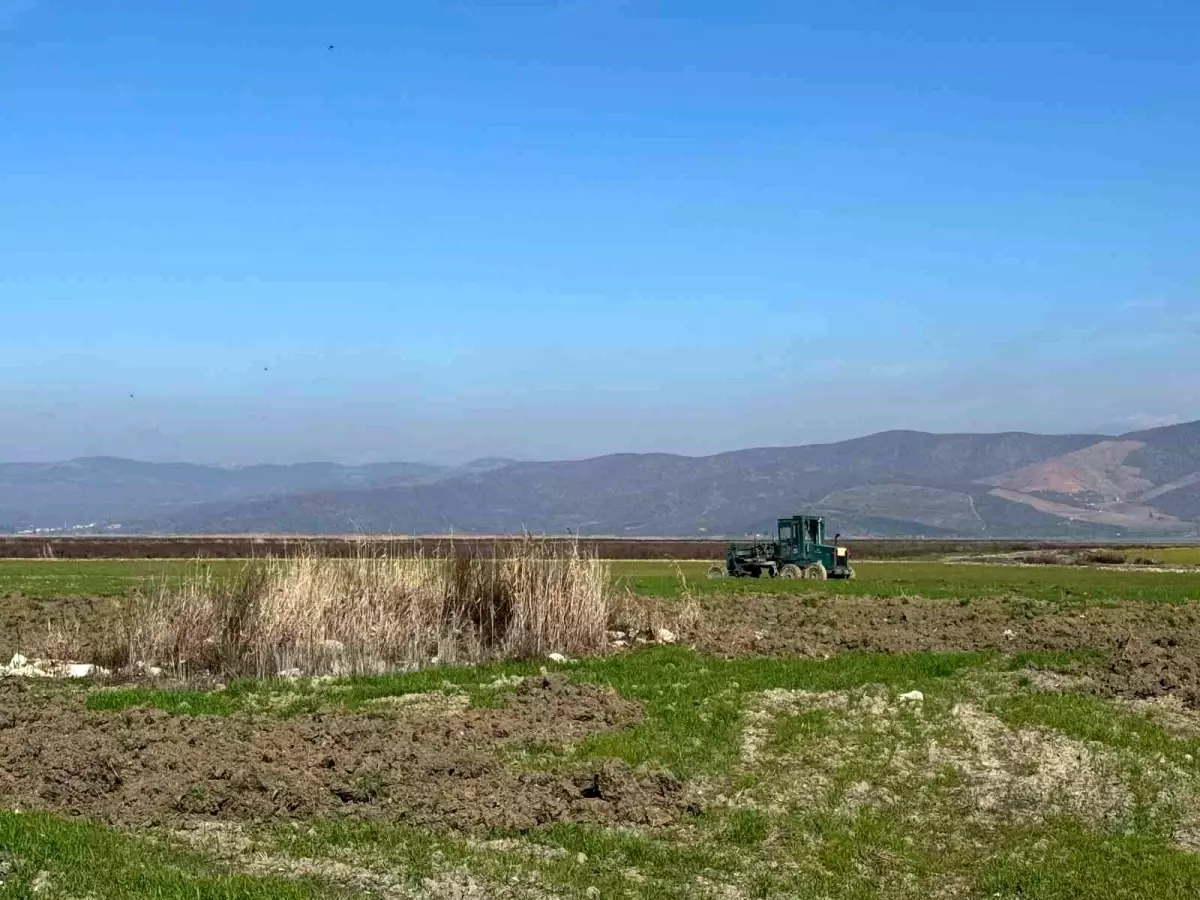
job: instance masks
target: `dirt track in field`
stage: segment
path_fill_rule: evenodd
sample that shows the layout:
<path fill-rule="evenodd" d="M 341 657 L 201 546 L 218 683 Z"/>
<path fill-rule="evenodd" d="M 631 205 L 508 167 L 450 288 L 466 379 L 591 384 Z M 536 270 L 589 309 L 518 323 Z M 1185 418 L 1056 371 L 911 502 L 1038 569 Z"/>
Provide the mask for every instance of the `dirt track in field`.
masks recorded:
<path fill-rule="evenodd" d="M 271 716 L 188 717 L 146 708 L 94 713 L 83 708 L 83 692 L 14 679 L 0 681 L 0 793 L 8 807 L 43 809 L 121 826 L 176 825 L 199 821 L 248 821 L 345 815 L 357 818 L 457 827 L 525 827 L 561 821 L 658 825 L 672 821 L 682 812 L 681 785 L 669 776 L 634 772 L 614 761 L 583 767 L 569 775 L 522 771 L 502 761 L 497 751 L 508 745 L 533 742 L 566 746 L 594 733 L 631 726 L 641 720 L 641 707 L 606 689 L 572 684 L 555 677 L 528 678 L 500 709 L 470 709 L 443 695 L 426 695 L 372 713 L 307 715 L 283 719 Z"/>

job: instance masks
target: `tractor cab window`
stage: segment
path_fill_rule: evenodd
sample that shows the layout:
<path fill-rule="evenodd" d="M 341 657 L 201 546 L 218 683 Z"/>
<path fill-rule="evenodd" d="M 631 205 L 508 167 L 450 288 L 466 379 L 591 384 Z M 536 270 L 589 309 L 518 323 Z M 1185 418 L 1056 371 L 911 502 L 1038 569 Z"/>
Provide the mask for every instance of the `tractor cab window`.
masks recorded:
<path fill-rule="evenodd" d="M 809 542 L 816 544 L 820 542 L 819 532 L 820 530 L 820 521 L 813 519 L 806 522 Z"/>
<path fill-rule="evenodd" d="M 792 526 L 789 524 L 779 525 L 779 538 L 781 542 L 790 542 L 792 539 Z"/>

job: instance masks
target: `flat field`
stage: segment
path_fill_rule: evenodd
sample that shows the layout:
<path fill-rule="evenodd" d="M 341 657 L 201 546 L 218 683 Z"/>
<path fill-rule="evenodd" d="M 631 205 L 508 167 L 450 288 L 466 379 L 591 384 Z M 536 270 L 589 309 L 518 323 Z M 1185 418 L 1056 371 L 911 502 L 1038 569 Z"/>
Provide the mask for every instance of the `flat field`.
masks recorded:
<path fill-rule="evenodd" d="M 644 596 L 675 597 L 688 590 L 694 594 L 781 594 L 878 597 L 921 596 L 932 600 L 1006 596 L 1056 602 L 1126 600 L 1177 602 L 1200 597 L 1200 568 L 1193 572 L 1162 571 L 1150 568 L 1128 569 L 1079 566 L 1044 566 L 933 562 L 855 562 L 856 579 L 819 582 L 775 579 L 708 579 L 705 574 L 710 564 L 699 562 L 667 563 L 635 561 L 611 563 L 617 585 Z"/>
<path fill-rule="evenodd" d="M 1200 572 L 921 562 L 859 563 L 855 582 L 708 581 L 703 563 L 613 563 L 615 644 L 606 655 L 561 663 L 538 659 L 329 680 L 301 679 L 195 684 L 143 679 L 116 683 L 0 678 L 0 897 L 716 898 L 1173 898 L 1200 895 Z M 190 562 L 2 562 L 0 651 L 38 653 L 39 634 L 76 627 L 80 651 L 134 591 L 159 578 L 185 578 Z"/>

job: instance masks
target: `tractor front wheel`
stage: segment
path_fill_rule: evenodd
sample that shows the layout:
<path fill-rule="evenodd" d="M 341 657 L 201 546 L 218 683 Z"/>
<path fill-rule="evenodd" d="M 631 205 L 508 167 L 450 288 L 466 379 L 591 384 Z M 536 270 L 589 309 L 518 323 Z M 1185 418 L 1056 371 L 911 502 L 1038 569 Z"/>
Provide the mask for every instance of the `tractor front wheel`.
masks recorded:
<path fill-rule="evenodd" d="M 822 563 L 818 562 L 807 567 L 805 571 L 806 577 L 811 580 L 817 580 L 824 581 L 827 577 L 827 572 Z"/>
<path fill-rule="evenodd" d="M 723 578 L 725 574 L 725 568 L 714 564 L 708 568 L 706 575 L 708 579 L 716 579 Z"/>
<path fill-rule="evenodd" d="M 781 568 L 778 576 L 785 579 L 797 579 L 802 578 L 803 574 L 799 566 L 792 563 L 788 563 Z"/>

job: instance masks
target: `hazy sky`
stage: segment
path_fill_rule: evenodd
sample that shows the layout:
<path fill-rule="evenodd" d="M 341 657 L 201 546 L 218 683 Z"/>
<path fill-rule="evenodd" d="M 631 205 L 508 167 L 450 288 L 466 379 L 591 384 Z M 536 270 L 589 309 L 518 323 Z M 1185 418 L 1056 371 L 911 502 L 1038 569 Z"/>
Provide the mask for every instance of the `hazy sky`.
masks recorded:
<path fill-rule="evenodd" d="M 603 0 L 305 2 L 301 0 L 0 0 L 0 460 L 99 454 L 209 462 L 577 457 L 621 450 L 698 452 L 849 437 L 887 428 L 946 430 L 1123 430 L 1200 417 L 1200 5 L 1193 0 L 774 2 Z"/>

